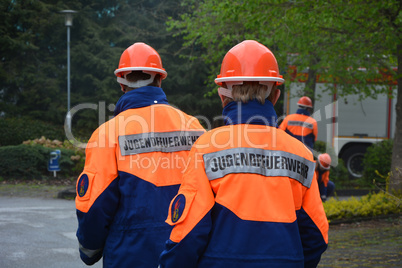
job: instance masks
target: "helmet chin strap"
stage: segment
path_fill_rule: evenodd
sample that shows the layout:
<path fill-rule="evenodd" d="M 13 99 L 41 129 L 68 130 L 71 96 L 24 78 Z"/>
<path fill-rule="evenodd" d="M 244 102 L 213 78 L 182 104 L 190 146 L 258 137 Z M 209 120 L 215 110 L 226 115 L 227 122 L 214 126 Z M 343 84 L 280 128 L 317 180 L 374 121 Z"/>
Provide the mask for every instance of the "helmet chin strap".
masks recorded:
<path fill-rule="evenodd" d="M 220 87 L 219 86 L 218 91 L 219 95 L 225 96 L 233 99 L 232 92 L 232 87 L 235 85 L 241 85 L 244 83 L 241 81 L 237 82 L 226 82 L 226 84 L 228 88 Z M 267 98 L 270 94 L 272 90 L 274 83 L 275 82 L 267 81 L 260 81 L 259 84 L 268 86 L 267 87 L 267 89 L 265 98 Z"/>
<path fill-rule="evenodd" d="M 117 77 L 117 82 L 121 84 L 123 84 L 131 88 L 137 88 L 149 85 L 151 83 L 152 83 L 156 75 L 156 73 L 150 72 L 142 72 L 146 73 L 150 75 L 150 78 L 146 80 L 139 80 L 135 82 L 131 82 L 126 79 L 126 75 L 128 74 L 124 74 L 124 78 L 120 77 Z"/>
<path fill-rule="evenodd" d="M 228 88 L 219 87 L 218 90 L 219 95 L 225 96 L 231 98 L 233 98 L 231 90 L 227 89 Z"/>

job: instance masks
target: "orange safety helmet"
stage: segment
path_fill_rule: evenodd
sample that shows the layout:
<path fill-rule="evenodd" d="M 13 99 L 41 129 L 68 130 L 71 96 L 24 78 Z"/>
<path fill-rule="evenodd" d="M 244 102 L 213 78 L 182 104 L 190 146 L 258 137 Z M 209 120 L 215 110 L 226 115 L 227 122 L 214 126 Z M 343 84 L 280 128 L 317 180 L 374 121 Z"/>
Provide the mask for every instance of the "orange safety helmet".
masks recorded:
<path fill-rule="evenodd" d="M 121 84 L 127 85 L 132 87 L 143 86 L 152 82 L 156 74 L 160 74 L 163 80 L 167 77 L 167 73 L 162 66 L 162 61 L 157 51 L 150 46 L 146 44 L 141 42 L 137 42 L 132 45 L 125 50 L 122 54 L 120 58 L 118 69 L 114 72 L 117 77 L 117 81 Z M 125 76 L 132 71 L 141 71 L 151 75 L 151 79 L 135 82 L 130 82 L 125 79 Z"/>
<path fill-rule="evenodd" d="M 260 84 L 269 85 L 277 84 L 278 85 L 283 84 L 285 80 L 283 78 L 279 73 L 279 68 L 275 56 L 268 48 L 256 41 L 252 40 L 245 40 L 235 46 L 227 52 L 222 62 L 220 73 L 215 80 L 215 83 L 221 87 L 224 81 L 230 90 L 231 90 L 232 85 L 241 84 L 245 81 L 259 81 Z"/>
<path fill-rule="evenodd" d="M 313 108 L 312 102 L 310 98 L 306 96 L 302 96 L 304 97 L 301 97 L 297 103 L 298 106 L 306 107 L 311 108 Z"/>
<path fill-rule="evenodd" d="M 331 159 L 330 155 L 326 153 L 322 154 L 321 153 L 318 157 L 318 162 L 321 167 L 326 170 L 330 169 Z"/>

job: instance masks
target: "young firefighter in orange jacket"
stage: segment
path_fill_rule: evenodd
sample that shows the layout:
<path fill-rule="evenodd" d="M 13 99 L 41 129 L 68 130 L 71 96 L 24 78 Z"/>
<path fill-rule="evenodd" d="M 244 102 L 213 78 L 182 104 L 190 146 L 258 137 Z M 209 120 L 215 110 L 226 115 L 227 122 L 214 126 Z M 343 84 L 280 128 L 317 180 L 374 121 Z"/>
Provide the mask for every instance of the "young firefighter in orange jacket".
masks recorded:
<path fill-rule="evenodd" d="M 198 120 L 174 108 L 168 104 L 166 96 L 161 88 L 161 80 L 167 76 L 158 53 L 151 47 L 143 43 L 135 43 L 124 51 L 120 60 L 119 67 L 115 72 L 124 94 L 117 103 L 114 118 L 102 125 L 94 132 L 87 145 L 85 167 L 77 182 L 77 191 L 76 204 L 78 223 L 77 235 L 81 259 L 88 265 L 95 263 L 103 256 L 103 267 L 157 267 L 159 256 L 172 229 L 165 221 L 169 203 L 177 193 L 181 182 L 182 172 L 185 168 L 191 146 L 200 135 L 205 132 Z"/>
<path fill-rule="evenodd" d="M 297 103 L 298 109 L 295 114 L 288 115 L 282 122 L 279 127 L 285 131 L 289 134 L 302 142 L 311 150 L 313 149 L 318 133 L 317 123 L 315 119 L 310 116 L 313 109 L 312 101 L 308 96 L 302 96 Z"/>
<path fill-rule="evenodd" d="M 280 93 L 276 86 L 284 82 L 280 75 L 275 57 L 270 50 L 263 45 L 253 40 L 246 40 L 232 48 L 223 59 L 220 76 L 215 80 L 220 87 L 219 92 L 223 105 L 226 125 L 212 130 L 201 136 L 194 145 L 190 153 L 190 163 L 177 196 L 171 202 L 167 222 L 174 226 L 166 247 L 160 257 L 160 268 L 179 267 L 203 267 L 207 268 L 220 267 L 242 268 L 269 267 L 316 267 L 322 254 L 327 249 L 328 235 L 328 224 L 314 176 L 315 163 L 311 152 L 300 142 L 276 127 L 277 118 L 274 107 Z"/>

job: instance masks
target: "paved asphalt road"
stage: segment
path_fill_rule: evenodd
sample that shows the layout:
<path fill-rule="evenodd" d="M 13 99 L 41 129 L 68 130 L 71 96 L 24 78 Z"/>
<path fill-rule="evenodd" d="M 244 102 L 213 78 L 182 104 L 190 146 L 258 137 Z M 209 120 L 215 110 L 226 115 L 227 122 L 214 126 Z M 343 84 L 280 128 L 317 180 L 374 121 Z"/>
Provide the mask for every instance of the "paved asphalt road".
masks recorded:
<path fill-rule="evenodd" d="M 78 250 L 78 244 L 75 234 L 77 224 L 74 201 L 70 200 L 6 197 L 0 197 L 0 268 L 71 268 L 88 267 L 80 260 Z M 102 267 L 101 261 L 91 267 Z"/>
<path fill-rule="evenodd" d="M 78 250 L 78 243 L 75 235 L 77 224 L 74 201 L 70 200 L 58 199 L 25 198 L 15 197 L 0 197 L 0 268 L 73 268 L 88 267 L 80 260 Z M 98 268 L 102 266 L 101 261 L 90 267 Z"/>

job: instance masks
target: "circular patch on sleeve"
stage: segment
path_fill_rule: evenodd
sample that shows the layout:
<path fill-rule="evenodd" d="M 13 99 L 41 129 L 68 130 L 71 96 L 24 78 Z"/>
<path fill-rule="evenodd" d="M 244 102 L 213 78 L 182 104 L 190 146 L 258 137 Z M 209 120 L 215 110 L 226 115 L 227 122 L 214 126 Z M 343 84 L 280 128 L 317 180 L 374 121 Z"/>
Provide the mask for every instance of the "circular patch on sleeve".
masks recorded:
<path fill-rule="evenodd" d="M 79 178 L 79 181 L 77 187 L 77 192 L 78 196 L 83 197 L 86 193 L 88 189 L 89 183 L 88 175 L 84 174 Z"/>
<path fill-rule="evenodd" d="M 185 204 L 186 200 L 184 195 L 183 194 L 179 194 L 174 200 L 172 204 L 171 211 L 171 217 L 172 223 L 176 223 L 179 220 L 183 213 L 185 206 Z"/>

